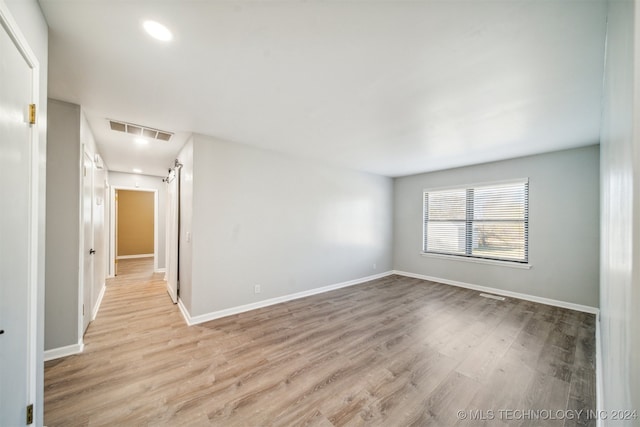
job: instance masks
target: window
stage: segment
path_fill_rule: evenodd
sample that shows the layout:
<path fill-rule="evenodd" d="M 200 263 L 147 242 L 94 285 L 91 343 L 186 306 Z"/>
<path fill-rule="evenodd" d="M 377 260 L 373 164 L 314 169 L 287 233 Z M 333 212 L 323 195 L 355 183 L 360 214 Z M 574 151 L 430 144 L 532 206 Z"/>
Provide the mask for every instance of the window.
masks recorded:
<path fill-rule="evenodd" d="M 488 185 L 481 185 L 474 187 L 424 192 L 424 213 L 423 252 L 526 263 L 528 259 L 528 180 L 507 183 Z"/>

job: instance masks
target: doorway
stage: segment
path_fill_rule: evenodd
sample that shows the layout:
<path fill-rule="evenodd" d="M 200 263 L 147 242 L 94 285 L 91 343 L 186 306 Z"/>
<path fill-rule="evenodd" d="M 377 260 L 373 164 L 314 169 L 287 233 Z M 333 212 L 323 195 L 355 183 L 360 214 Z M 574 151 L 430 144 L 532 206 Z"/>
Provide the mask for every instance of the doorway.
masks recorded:
<path fill-rule="evenodd" d="M 124 187 L 112 186 L 111 206 L 110 261 L 114 275 L 118 275 L 118 261 L 121 260 L 153 257 L 154 271 L 158 266 L 158 194 L 156 189 L 148 189 Z"/>

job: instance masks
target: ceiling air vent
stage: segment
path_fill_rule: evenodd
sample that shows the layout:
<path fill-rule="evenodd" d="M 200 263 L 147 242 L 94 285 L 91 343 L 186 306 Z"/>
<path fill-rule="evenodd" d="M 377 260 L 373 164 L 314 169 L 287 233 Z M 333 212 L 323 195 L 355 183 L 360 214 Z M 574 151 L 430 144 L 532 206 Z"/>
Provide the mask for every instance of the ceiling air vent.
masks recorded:
<path fill-rule="evenodd" d="M 110 121 L 110 123 L 111 129 L 115 131 L 126 132 L 126 125 L 123 123 L 112 121 Z"/>
<path fill-rule="evenodd" d="M 165 141 L 169 141 L 172 135 L 173 134 L 169 133 L 158 131 L 157 135 L 157 139 Z"/>
<path fill-rule="evenodd" d="M 109 120 L 111 130 L 127 133 L 138 136 L 165 141 L 169 141 L 173 135 L 173 133 L 129 123 L 111 120 Z"/>
<path fill-rule="evenodd" d="M 128 124 L 127 127 L 127 133 L 128 133 L 139 136 L 142 134 L 142 128 L 138 126 Z"/>

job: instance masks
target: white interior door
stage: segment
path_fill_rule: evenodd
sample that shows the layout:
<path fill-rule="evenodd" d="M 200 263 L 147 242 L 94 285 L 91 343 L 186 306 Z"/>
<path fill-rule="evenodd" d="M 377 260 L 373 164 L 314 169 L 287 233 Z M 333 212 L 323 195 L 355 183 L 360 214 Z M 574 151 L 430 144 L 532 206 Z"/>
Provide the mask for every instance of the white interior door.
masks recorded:
<path fill-rule="evenodd" d="M 83 281 L 82 285 L 83 303 L 82 309 L 83 327 L 82 332 L 85 332 L 92 318 L 91 311 L 92 311 L 94 268 L 94 257 L 93 208 L 93 175 L 94 164 L 91 155 L 83 150 L 82 203 L 83 239 L 82 264 L 83 262 Z"/>
<path fill-rule="evenodd" d="M 167 196 L 166 248 L 166 271 L 167 289 L 170 296 L 174 303 L 177 303 L 178 295 L 178 240 L 179 236 L 178 225 L 178 207 L 179 203 L 178 196 L 178 181 L 176 172 L 172 172 L 169 176 L 167 184 L 168 187 Z"/>
<path fill-rule="evenodd" d="M 33 212 L 32 196 L 35 190 L 32 168 L 32 137 L 28 117 L 28 107 L 32 98 L 33 70 L 26 61 L 3 25 L 3 17 L 0 13 L 0 198 L 2 204 L 0 215 L 0 426 L 26 425 L 27 404 L 32 403 L 31 396 L 35 373 L 34 351 L 35 333 L 35 316 L 31 301 L 34 295 L 33 281 L 36 274 L 33 269 L 35 256 Z"/>

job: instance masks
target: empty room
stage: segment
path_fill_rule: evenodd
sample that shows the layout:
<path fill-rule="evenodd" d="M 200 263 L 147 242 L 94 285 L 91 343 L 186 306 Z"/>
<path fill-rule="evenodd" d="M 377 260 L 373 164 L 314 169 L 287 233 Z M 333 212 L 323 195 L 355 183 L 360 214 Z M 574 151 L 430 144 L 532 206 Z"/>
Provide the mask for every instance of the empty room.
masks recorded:
<path fill-rule="evenodd" d="M 640 426 L 640 40 L 640 9 L 636 0 L 364 0 L 360 1 L 76 0 L 1 0 L 0 114 L 2 174 L 0 330 L 0 426 L 288 426 L 292 425 L 441 426 Z"/>

